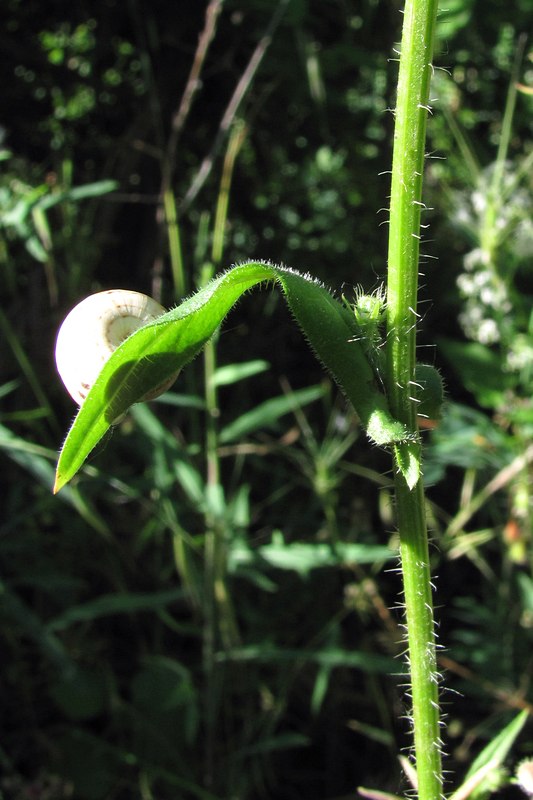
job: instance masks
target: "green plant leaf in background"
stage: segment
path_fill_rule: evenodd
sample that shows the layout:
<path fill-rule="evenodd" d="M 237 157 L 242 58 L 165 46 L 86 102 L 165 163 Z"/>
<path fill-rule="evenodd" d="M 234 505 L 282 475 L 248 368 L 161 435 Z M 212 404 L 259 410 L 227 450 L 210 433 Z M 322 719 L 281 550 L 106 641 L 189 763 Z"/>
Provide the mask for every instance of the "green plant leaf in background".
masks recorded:
<path fill-rule="evenodd" d="M 439 350 L 452 366 L 459 378 L 460 384 L 468 389 L 474 396 L 481 406 L 492 409 L 503 405 L 505 398 L 505 393 L 513 387 L 513 376 L 502 371 L 501 361 L 497 354 L 488 347 L 477 342 L 470 342 L 466 343 L 440 338 L 438 344 Z"/>
<path fill-rule="evenodd" d="M 385 397 L 376 384 L 373 372 L 358 338 L 358 331 L 353 315 L 319 283 L 292 270 L 260 262 L 250 262 L 233 268 L 215 279 L 176 308 L 135 332 L 113 354 L 104 366 L 75 420 L 62 449 L 57 468 L 55 488 L 56 493 L 73 477 L 113 422 L 152 389 L 162 384 L 199 353 L 232 307 L 245 292 L 258 284 L 275 281 L 281 286 L 291 311 L 315 353 L 343 390 L 355 409 L 370 439 L 380 446 L 409 441 L 414 436 L 390 415 Z"/>
<path fill-rule="evenodd" d="M 504 780 L 505 776 L 502 770 L 503 763 L 515 741 L 522 729 L 528 717 L 528 711 L 524 710 L 514 717 L 504 729 L 490 741 L 473 762 L 465 777 L 463 784 L 451 796 L 448 800 L 483 800 L 498 789 Z"/>
<path fill-rule="evenodd" d="M 283 535 L 280 531 L 274 531 L 271 543 L 252 549 L 246 540 L 234 544 L 229 557 L 229 569 L 233 572 L 244 566 L 248 566 L 260 560 L 276 569 L 296 571 L 303 578 L 307 578 L 312 570 L 340 564 L 365 564 L 389 560 L 396 557 L 398 553 L 384 545 L 372 545 L 361 543 L 337 542 L 334 549 L 327 543 L 285 542 Z"/>

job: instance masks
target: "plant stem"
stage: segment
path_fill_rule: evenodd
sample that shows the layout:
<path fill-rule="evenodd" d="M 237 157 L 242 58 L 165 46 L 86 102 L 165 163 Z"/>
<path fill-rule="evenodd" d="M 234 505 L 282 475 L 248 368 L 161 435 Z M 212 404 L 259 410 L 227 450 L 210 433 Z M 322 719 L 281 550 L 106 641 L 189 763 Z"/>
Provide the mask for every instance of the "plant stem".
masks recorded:
<path fill-rule="evenodd" d="M 407 628 L 412 706 L 412 717 L 419 800 L 439 800 L 442 796 L 442 773 L 439 728 L 439 700 L 433 612 L 427 533 L 424 515 L 424 491 L 422 481 L 418 482 L 414 490 L 409 490 L 399 475 L 396 481 L 396 497 Z"/>
<path fill-rule="evenodd" d="M 407 0 L 404 13 L 395 125 L 390 212 L 390 232 L 388 260 L 387 321 L 387 386 L 391 412 L 413 432 L 417 432 L 416 407 L 413 394 L 415 368 L 418 274 L 419 262 L 424 154 L 437 0 Z M 420 479 L 411 490 L 402 475 L 397 473 L 395 479 L 397 510 L 404 589 L 413 711 L 412 711 L 419 800 L 438 800 L 442 795 L 442 774 L 439 732 L 439 706 L 433 610 L 423 483 Z M 420 444 L 411 445 L 411 457 L 420 461 Z"/>
<path fill-rule="evenodd" d="M 420 239 L 420 219 L 422 207 L 422 186 L 427 108 L 432 67 L 433 33 L 437 4 L 436 0 L 407 0 L 405 8 L 395 124 L 390 211 L 390 232 L 388 258 L 387 322 L 389 331 L 387 352 L 390 381 L 389 400 L 393 412 L 412 430 L 416 430 L 416 409 L 410 397 L 410 383 L 414 375 L 416 338 L 416 312 Z"/>
<path fill-rule="evenodd" d="M 167 189 L 163 195 L 167 234 L 169 246 L 171 267 L 172 271 L 174 288 L 176 297 L 182 297 L 186 295 L 185 275 L 182 255 L 180 231 L 176 211 L 175 197 L 171 189 Z"/>
<path fill-rule="evenodd" d="M 206 530 L 205 535 L 204 574 L 205 579 L 203 659 L 206 679 L 205 701 L 206 707 L 206 784 L 212 787 L 215 777 L 215 758 L 218 715 L 223 677 L 215 659 L 217 646 L 230 647 L 238 643 L 238 628 L 226 583 L 225 523 L 221 509 L 223 501 L 220 495 L 220 466 L 218 450 L 218 419 L 219 415 L 218 394 L 215 378 L 217 363 L 217 340 L 214 336 L 207 343 L 204 350 L 204 371 L 206 418 L 206 483 L 208 507 L 205 517 Z M 215 216 L 211 260 L 203 266 L 200 279 L 202 286 L 209 282 L 219 266 L 223 256 L 231 183 L 236 159 L 246 133 L 245 123 L 238 123 L 232 129 L 224 161 Z"/>

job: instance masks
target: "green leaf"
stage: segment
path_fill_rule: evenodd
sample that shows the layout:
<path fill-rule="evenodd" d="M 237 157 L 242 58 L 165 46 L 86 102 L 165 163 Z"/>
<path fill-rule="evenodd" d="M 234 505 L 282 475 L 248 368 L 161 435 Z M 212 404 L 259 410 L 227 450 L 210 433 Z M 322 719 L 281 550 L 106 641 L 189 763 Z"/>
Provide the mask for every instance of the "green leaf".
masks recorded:
<path fill-rule="evenodd" d="M 116 181 L 109 180 L 100 181 L 75 187 L 64 191 L 53 194 L 48 194 L 38 201 L 38 207 L 42 210 L 47 210 L 61 203 L 69 201 L 74 202 L 85 199 L 104 195 L 117 189 L 119 185 Z"/>
<path fill-rule="evenodd" d="M 506 392 L 513 387 L 516 379 L 512 374 L 503 372 L 501 357 L 488 347 L 476 342 L 460 342 L 444 339 L 438 339 L 439 350 L 449 362 L 458 376 L 460 385 L 464 387 L 473 394 L 479 404 L 485 408 L 494 409 L 505 404 Z"/>
<path fill-rule="evenodd" d="M 263 738 L 253 745 L 241 748 L 235 753 L 235 759 L 244 759 L 253 756 L 296 748 L 308 747 L 311 742 L 309 738 L 301 734 L 293 733 L 283 733 L 277 735 Z"/>
<path fill-rule="evenodd" d="M 0 600 L 3 618 L 11 621 L 23 635 L 34 642 L 40 651 L 54 666 L 62 674 L 66 674 L 73 670 L 74 664 L 69 654 L 60 639 L 47 629 L 38 615 L 31 610 L 16 593 L 11 591 L 6 584 L 0 581 Z"/>
<path fill-rule="evenodd" d="M 203 289 L 185 301 L 178 307 L 138 330 L 118 348 L 104 366 L 75 420 L 60 454 L 54 491 L 59 491 L 79 470 L 87 457 L 113 422 L 151 390 L 162 384 L 198 354 L 233 306 L 242 295 L 258 284 L 275 281 L 281 286 L 291 311 L 315 353 L 335 379 L 350 400 L 370 438 L 380 446 L 409 440 L 411 436 L 401 423 L 392 418 L 384 396 L 375 383 L 372 369 L 357 338 L 358 331 L 353 315 L 318 282 L 291 270 L 260 262 L 251 262 L 233 268 L 213 280 Z"/>
<path fill-rule="evenodd" d="M 296 571 L 301 577 L 307 577 L 312 570 L 342 564 L 366 564 L 384 561 L 397 557 L 397 553 L 383 545 L 338 542 L 333 549 L 328 543 L 304 543 L 298 542 L 286 543 L 281 532 L 274 532 L 271 543 L 252 550 L 245 541 L 233 545 L 229 554 L 229 571 L 237 571 L 240 567 L 252 564 L 259 559 L 267 563 L 273 568 Z"/>
<path fill-rule="evenodd" d="M 419 401 L 417 408 L 417 414 L 419 418 L 426 419 L 430 421 L 437 421 L 441 419 L 442 415 L 442 408 L 444 400 L 444 388 L 442 378 L 437 369 L 430 365 L 424 364 L 416 364 L 416 382 L 418 390 L 417 397 Z"/>
<path fill-rule="evenodd" d="M 522 729 L 528 717 L 528 711 L 524 710 L 517 715 L 512 720 L 481 752 L 474 761 L 469 769 L 461 786 L 451 796 L 449 800 L 463 800 L 467 798 L 471 800 L 482 800 L 495 790 L 501 777 L 501 767 L 511 748 Z"/>
<path fill-rule="evenodd" d="M 218 368 L 215 372 L 213 379 L 214 385 L 218 387 L 232 384 L 265 371 L 269 368 L 269 363 L 264 360 L 254 360 L 241 363 L 230 364 Z"/>
<path fill-rule="evenodd" d="M 160 608 L 164 608 L 183 598 L 184 592 L 181 588 L 153 593 L 140 593 L 136 594 L 126 593 L 104 595 L 84 604 L 68 608 L 64 613 L 47 623 L 46 630 L 51 633 L 64 630 L 73 624 L 90 621 L 103 617 L 121 614 L 131 614 L 146 611 L 153 611 Z"/>
<path fill-rule="evenodd" d="M 222 444 L 237 440 L 259 429 L 264 429 L 270 426 L 282 416 L 320 398 L 324 395 L 324 386 L 314 386 L 276 397 L 259 404 L 229 424 L 220 431 L 219 439 Z"/>
<path fill-rule="evenodd" d="M 273 663 L 295 662 L 300 663 L 308 661 L 321 667 L 336 668 L 355 668 L 371 674 L 389 674 L 394 671 L 397 675 L 399 670 L 403 675 L 403 667 L 394 658 L 375 653 L 359 650 L 348 650 L 332 647 L 319 650 L 312 650 L 283 648 L 268 644 L 257 644 L 227 649 L 217 653 L 216 660 L 222 663 L 230 661 L 242 662 Z"/>
<path fill-rule="evenodd" d="M 7 427 L 0 425 L 0 450 L 4 450 L 11 459 L 30 474 L 49 491 L 54 482 L 54 472 L 52 464 L 55 458 L 55 453 L 39 445 L 25 440 L 15 434 Z M 64 502 L 76 509 L 83 519 L 95 530 L 105 536 L 111 534 L 108 525 L 92 505 L 88 499 L 81 494 L 78 487 L 67 487 L 61 497 Z"/>
<path fill-rule="evenodd" d="M 52 682 L 49 691 L 52 698 L 66 716 L 72 720 L 89 720 L 101 714 L 105 708 L 106 696 L 106 688 L 104 675 L 99 671 L 76 665 L 75 669 L 67 673 L 58 675 Z"/>
<path fill-rule="evenodd" d="M 414 489 L 420 477 L 421 468 L 420 459 L 420 445 L 416 442 L 405 442 L 394 444 L 394 452 L 396 464 L 403 476 L 410 490 Z"/>
<path fill-rule="evenodd" d="M 533 579 L 524 573 L 517 573 L 517 580 L 522 598 L 522 602 L 526 610 L 533 613 Z"/>
<path fill-rule="evenodd" d="M 374 789 L 359 786 L 357 789 L 358 794 L 362 797 L 367 798 L 370 800 L 405 800 L 405 799 L 397 795 L 392 794 L 388 792 L 385 792 Z"/>

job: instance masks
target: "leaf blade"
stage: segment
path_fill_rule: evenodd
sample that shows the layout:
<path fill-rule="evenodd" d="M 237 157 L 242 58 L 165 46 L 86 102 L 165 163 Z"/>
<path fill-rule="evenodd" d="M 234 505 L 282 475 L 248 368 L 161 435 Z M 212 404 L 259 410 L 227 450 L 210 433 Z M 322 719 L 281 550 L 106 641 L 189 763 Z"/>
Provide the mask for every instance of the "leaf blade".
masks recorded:
<path fill-rule="evenodd" d="M 176 308 L 139 329 L 118 348 L 104 366 L 78 413 L 61 451 L 57 468 L 54 493 L 60 490 L 79 470 L 87 457 L 112 424 L 149 392 L 166 381 L 197 355 L 214 333 L 232 307 L 246 291 L 261 283 L 276 282 L 282 287 L 287 303 L 314 352 L 344 391 L 356 410 L 370 438 L 379 445 L 408 441 L 410 436 L 403 426 L 392 418 L 384 396 L 376 385 L 372 369 L 357 338 L 358 331 L 352 314 L 318 282 L 292 270 L 262 262 L 250 262 L 235 267 L 219 276 Z"/>

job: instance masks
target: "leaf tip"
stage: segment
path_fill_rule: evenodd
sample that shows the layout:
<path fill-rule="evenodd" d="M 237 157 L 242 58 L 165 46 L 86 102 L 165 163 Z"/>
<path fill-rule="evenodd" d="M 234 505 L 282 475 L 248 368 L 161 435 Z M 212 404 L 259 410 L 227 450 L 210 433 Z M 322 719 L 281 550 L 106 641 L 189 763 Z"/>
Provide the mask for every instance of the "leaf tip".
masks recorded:
<path fill-rule="evenodd" d="M 408 441 L 393 445 L 394 449 L 396 465 L 399 471 L 403 476 L 406 483 L 410 491 L 414 490 L 421 476 L 420 451 L 418 441 Z"/>

